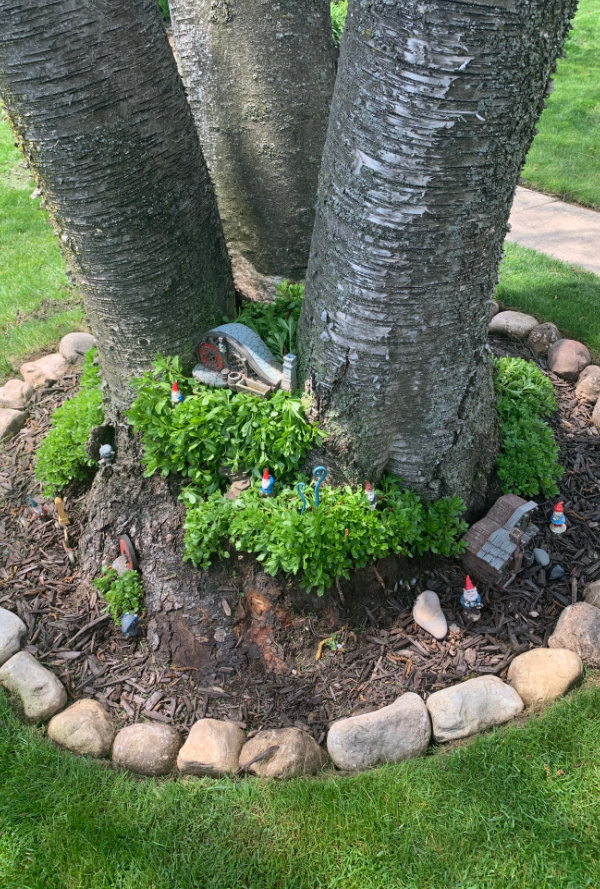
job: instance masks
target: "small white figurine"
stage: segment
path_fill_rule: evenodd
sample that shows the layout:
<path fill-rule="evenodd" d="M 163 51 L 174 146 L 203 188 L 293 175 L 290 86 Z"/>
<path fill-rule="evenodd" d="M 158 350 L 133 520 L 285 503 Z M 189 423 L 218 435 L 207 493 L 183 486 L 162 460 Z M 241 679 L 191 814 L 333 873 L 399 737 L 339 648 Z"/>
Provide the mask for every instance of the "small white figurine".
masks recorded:
<path fill-rule="evenodd" d="M 105 444 L 100 447 L 99 452 L 99 464 L 105 467 L 110 467 L 113 463 L 115 455 L 115 451 L 110 444 Z"/>
<path fill-rule="evenodd" d="M 563 534 L 566 530 L 566 519 L 564 515 L 564 502 L 558 502 L 555 507 L 551 519 L 551 524 L 550 529 L 553 534 Z"/>

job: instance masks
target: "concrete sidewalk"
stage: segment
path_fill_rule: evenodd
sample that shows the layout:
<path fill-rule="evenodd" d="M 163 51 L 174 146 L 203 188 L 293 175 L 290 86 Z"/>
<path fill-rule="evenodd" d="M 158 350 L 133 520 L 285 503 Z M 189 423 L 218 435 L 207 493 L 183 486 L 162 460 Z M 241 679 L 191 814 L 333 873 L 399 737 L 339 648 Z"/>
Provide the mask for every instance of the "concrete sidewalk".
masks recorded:
<path fill-rule="evenodd" d="M 517 187 L 510 219 L 512 229 L 506 240 L 540 252 L 558 259 L 583 268 L 600 275 L 600 212 L 583 208 L 563 202 L 556 198 L 523 188 Z"/>

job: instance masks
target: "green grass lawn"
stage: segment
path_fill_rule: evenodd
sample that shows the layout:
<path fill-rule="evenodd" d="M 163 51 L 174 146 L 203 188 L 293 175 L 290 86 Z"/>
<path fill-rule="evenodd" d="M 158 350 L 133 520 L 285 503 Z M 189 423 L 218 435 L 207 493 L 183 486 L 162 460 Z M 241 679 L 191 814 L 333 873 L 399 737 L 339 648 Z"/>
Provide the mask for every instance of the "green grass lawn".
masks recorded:
<path fill-rule="evenodd" d="M 600 687 L 587 687 L 521 726 L 513 725 L 479 737 L 453 750 L 353 777 L 296 780 L 279 784 L 254 779 L 177 781 L 138 779 L 53 749 L 41 731 L 22 727 L 0 697 L 0 885 L 5 889 L 205 889 L 453 889 L 577 889 L 600 886 Z"/>
<path fill-rule="evenodd" d="M 529 186 L 590 207 L 600 208 L 600 0 L 579 0 L 579 7 L 573 23 L 574 27 L 566 44 L 567 57 L 559 61 L 555 82 L 555 90 L 548 100 L 548 107 L 543 113 L 538 127 L 539 131 L 529 152 L 523 174 L 524 182 Z"/>
<path fill-rule="evenodd" d="M 0 265 L 0 383 L 13 373 L 27 357 L 54 349 L 63 335 L 72 330 L 81 329 L 83 322 L 83 309 L 75 291 L 68 286 L 64 262 L 46 212 L 40 208 L 40 199 L 30 199 L 34 184 L 23 166 L 23 158 L 14 146 L 12 134 L 6 120 L 0 120 Z"/>

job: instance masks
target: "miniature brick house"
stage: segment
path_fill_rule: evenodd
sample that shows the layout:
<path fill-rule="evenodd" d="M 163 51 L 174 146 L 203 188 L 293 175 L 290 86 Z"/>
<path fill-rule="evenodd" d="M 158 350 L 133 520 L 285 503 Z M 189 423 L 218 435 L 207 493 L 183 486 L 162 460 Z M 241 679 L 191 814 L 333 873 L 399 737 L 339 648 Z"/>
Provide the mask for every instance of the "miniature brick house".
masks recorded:
<path fill-rule="evenodd" d="M 530 514 L 538 505 L 533 501 L 526 501 L 514 494 L 501 496 L 485 517 L 471 527 L 463 539 L 467 547 L 461 558 L 461 562 L 467 572 L 480 580 L 490 583 L 497 583 L 505 578 L 508 573 L 516 574 L 521 570 L 523 562 L 523 554 L 528 544 L 532 542 L 539 529 L 531 523 Z"/>
<path fill-rule="evenodd" d="M 197 348 L 200 363 L 194 368 L 193 376 L 203 384 L 220 387 L 228 387 L 234 391 L 243 392 L 265 397 L 280 388 L 291 393 L 296 387 L 296 373 L 297 359 L 295 355 L 285 355 L 283 366 L 277 361 L 261 338 L 247 326 L 239 323 L 228 323 L 208 331 L 201 339 Z"/>

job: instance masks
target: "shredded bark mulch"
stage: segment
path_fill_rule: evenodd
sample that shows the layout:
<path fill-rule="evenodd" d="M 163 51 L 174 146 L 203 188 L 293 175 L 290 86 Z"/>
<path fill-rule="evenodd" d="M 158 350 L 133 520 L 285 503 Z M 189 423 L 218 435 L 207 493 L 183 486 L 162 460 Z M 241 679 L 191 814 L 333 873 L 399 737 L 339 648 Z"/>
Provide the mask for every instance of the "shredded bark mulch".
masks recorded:
<path fill-rule="evenodd" d="M 564 578 L 551 582 L 538 564 L 522 572 L 505 588 L 479 584 L 485 607 L 477 623 L 465 618 L 459 603 L 465 576 L 459 565 L 442 559 L 407 560 L 390 557 L 341 581 L 321 599 L 304 592 L 293 582 L 267 577 L 252 558 L 235 556 L 200 574 L 199 590 L 181 590 L 178 601 L 164 602 L 159 612 L 145 616 L 143 636 L 130 641 L 113 625 L 100 596 L 69 560 L 67 548 L 75 548 L 85 520 L 86 484 L 73 485 L 63 497 L 71 522 L 67 547 L 49 501 L 49 517 L 37 518 L 28 506 L 27 495 L 42 500 L 33 471 L 34 453 L 47 432 L 53 409 L 77 390 L 78 376 L 75 372 L 53 389 L 37 391 L 27 425 L 0 453 L 0 496 L 4 505 L 0 526 L 0 606 L 16 610 L 28 626 L 28 650 L 62 679 L 72 700 L 84 697 L 98 698 L 119 725 L 144 719 L 172 724 L 185 731 L 202 716 L 233 720 L 249 730 L 294 725 L 309 730 L 320 743 L 333 719 L 390 703 L 405 690 L 426 695 L 471 675 L 494 674 L 504 678 L 511 660 L 522 651 L 545 645 L 564 607 L 582 599 L 584 584 L 600 576 L 600 435 L 590 422 L 591 406 L 578 403 L 571 385 L 551 375 L 560 408 L 554 420 L 565 473 L 560 486 L 569 528 L 560 538 L 549 533 L 549 521 L 556 498 L 541 503 L 533 518 L 541 530 L 536 541 L 565 572 Z M 445 641 L 436 641 L 413 623 L 411 608 L 417 594 L 426 588 L 437 591 L 451 629 Z M 533 357 L 527 347 L 499 339 L 491 342 L 495 353 Z"/>

